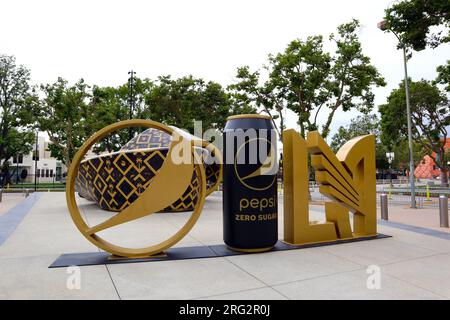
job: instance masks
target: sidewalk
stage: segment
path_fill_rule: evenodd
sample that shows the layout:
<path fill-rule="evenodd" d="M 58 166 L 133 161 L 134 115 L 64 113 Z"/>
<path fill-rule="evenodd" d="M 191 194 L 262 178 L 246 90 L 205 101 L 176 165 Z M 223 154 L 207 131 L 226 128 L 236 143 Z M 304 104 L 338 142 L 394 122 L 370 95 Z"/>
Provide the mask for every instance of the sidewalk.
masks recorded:
<path fill-rule="evenodd" d="M 80 268 L 81 288 L 72 290 L 67 285 L 71 272 L 67 268 L 48 269 L 49 265 L 63 253 L 95 252 L 99 250 L 88 242 L 76 229 L 67 210 L 64 193 L 42 193 L 36 203 L 29 209 L 13 232 L 0 247 L 0 299 L 255 299 L 259 300 L 270 299 L 450 299 L 450 238 L 416 232 L 380 222 L 378 232 L 393 236 L 390 238 L 304 249 L 216 258 L 90 266 Z M 106 233 L 102 235 L 123 245 L 136 246 L 135 237 L 147 238 L 146 245 L 175 232 L 189 218 L 189 213 L 151 215 L 118 229 L 116 236 Z M 222 243 L 222 209 L 221 194 L 217 193 L 208 197 L 200 219 L 191 231 L 177 246 L 209 245 Z M 103 219 L 110 214 L 79 198 L 83 212 L 91 223 L 98 219 Z M 378 289 L 370 289 L 367 285 L 369 267 L 379 267 L 382 286 Z M 322 206 L 310 206 L 310 220 L 321 220 L 324 215 Z M 280 200 L 279 237 L 283 235 L 282 220 L 282 204 Z"/>
<path fill-rule="evenodd" d="M 439 208 L 435 206 L 431 207 L 427 207 L 425 203 L 422 207 L 416 209 L 412 209 L 409 205 L 390 205 L 388 209 L 388 220 L 414 226 L 419 227 L 427 228 L 439 231 L 446 232 L 450 234 L 450 228 L 441 228 L 440 225 Z M 379 220 L 381 218 L 379 206 L 377 211 Z M 436 200 L 432 200 L 432 201 L 436 202 Z"/>
<path fill-rule="evenodd" d="M 2 196 L 2 202 L 0 202 L 0 216 L 2 215 L 18 204 L 25 199 L 25 197 L 23 193 L 3 193 Z"/>

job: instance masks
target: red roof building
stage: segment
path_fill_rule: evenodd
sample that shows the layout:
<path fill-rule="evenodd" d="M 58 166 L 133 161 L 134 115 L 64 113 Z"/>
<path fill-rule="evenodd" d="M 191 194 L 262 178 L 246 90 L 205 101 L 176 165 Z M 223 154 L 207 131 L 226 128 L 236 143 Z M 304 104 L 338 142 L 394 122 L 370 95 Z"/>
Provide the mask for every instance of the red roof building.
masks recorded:
<path fill-rule="evenodd" d="M 436 178 L 440 176 L 440 170 L 436 165 L 434 161 L 431 157 L 427 155 L 422 160 L 416 167 L 414 171 L 414 174 L 416 178 L 421 179 L 429 179 Z M 447 150 L 450 149 L 450 138 L 446 138 L 446 142 L 444 147 L 446 151 Z M 434 152 L 433 156 L 437 155 Z"/>

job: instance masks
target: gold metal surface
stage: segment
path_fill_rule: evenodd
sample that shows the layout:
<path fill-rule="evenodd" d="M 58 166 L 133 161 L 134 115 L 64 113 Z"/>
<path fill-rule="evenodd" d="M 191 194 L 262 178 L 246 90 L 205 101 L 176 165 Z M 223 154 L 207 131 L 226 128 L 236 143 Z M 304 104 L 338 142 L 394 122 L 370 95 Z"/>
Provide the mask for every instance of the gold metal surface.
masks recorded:
<path fill-rule="evenodd" d="M 305 140 L 294 130 L 290 129 L 283 132 L 283 170 L 284 192 L 284 242 L 291 244 L 302 244 L 338 240 L 334 222 L 328 222 L 320 224 L 309 222 L 309 199 L 308 190 L 309 186 L 308 161 L 307 145 Z"/>
<path fill-rule="evenodd" d="M 213 155 L 216 160 L 215 164 L 206 167 L 206 171 L 211 170 L 211 172 L 206 172 L 206 179 L 211 181 L 215 181 L 214 183 L 207 185 L 207 189 L 206 196 L 209 196 L 213 192 L 217 190 L 219 186 L 222 181 L 223 173 L 223 165 L 222 167 L 223 159 L 222 154 L 220 150 L 212 143 L 202 140 L 202 147 L 208 150 Z M 214 166 L 218 166 L 218 170 L 213 170 Z M 207 179 L 214 175 L 214 179 Z"/>
<path fill-rule="evenodd" d="M 229 116 L 227 119 L 227 121 L 231 120 L 240 119 L 249 119 L 254 118 L 271 120 L 271 117 L 267 115 L 255 114 L 240 114 L 242 115 L 237 115 Z"/>
<path fill-rule="evenodd" d="M 357 206 L 353 206 L 344 202 L 341 203 L 346 206 L 354 213 L 353 222 L 353 231 L 356 236 L 365 236 L 376 235 L 377 231 L 376 214 L 376 175 L 375 152 L 375 139 L 374 135 L 368 135 L 355 138 L 349 141 L 341 147 L 336 156 L 339 161 L 345 164 L 345 166 L 352 175 L 353 180 L 359 192 L 360 198 Z"/>
<path fill-rule="evenodd" d="M 82 161 L 80 165 L 76 182 L 76 190 L 80 196 L 90 201 L 94 201 L 100 208 L 110 211 L 119 212 L 123 210 L 139 197 L 151 184 L 156 172 L 160 169 L 166 158 L 172 138 L 172 135 L 155 128 L 151 128 L 144 131 L 132 139 L 117 152 L 98 155 Z M 221 181 L 222 171 L 221 153 L 213 144 L 191 135 L 186 135 L 190 139 L 195 140 L 195 150 L 205 157 L 204 166 L 206 177 L 207 196 L 216 190 Z M 161 210 L 161 212 L 179 212 L 190 211 L 194 209 L 198 193 L 197 178 L 194 171 L 191 182 L 180 198 Z M 170 127 L 182 136 L 187 134 L 175 127 Z"/>
<path fill-rule="evenodd" d="M 375 169 L 375 142 L 373 135 L 362 136 L 348 141 L 335 155 L 318 132 L 309 132 L 306 142 L 295 130 L 286 130 L 283 134 L 284 159 L 283 164 L 284 196 L 284 241 L 293 244 L 313 243 L 358 237 L 376 235 L 376 192 Z M 313 223 L 309 221 L 308 202 L 309 175 L 308 168 L 308 153 L 311 154 L 311 164 L 315 170 L 316 181 L 320 184 L 319 191 L 332 200 L 325 203 L 326 223 Z M 349 210 L 354 214 L 353 225 L 353 232 L 350 225 Z"/>
<path fill-rule="evenodd" d="M 173 163 L 171 152 L 180 144 L 184 143 L 186 138 L 182 137 L 172 143 L 168 154 L 163 165 L 154 178 L 152 184 L 155 183 L 155 187 L 146 189 L 141 196 L 125 209 L 116 215 L 102 223 L 91 227 L 87 225 L 78 208 L 75 197 L 75 182 L 82 159 L 95 142 L 118 130 L 130 127 L 141 126 L 158 129 L 169 134 L 173 134 L 173 129 L 159 123 L 149 120 L 139 120 L 135 119 L 119 122 L 108 126 L 97 132 L 84 143 L 75 155 L 68 173 L 66 191 L 67 204 L 72 218 L 79 231 L 92 243 L 98 247 L 116 256 L 129 257 L 143 257 L 161 253 L 181 240 L 189 231 L 198 219 L 204 204 L 206 193 L 206 175 L 200 157 L 194 150 L 191 141 L 191 153 L 189 157 L 194 161 L 178 164 Z M 184 226 L 169 238 L 156 245 L 138 249 L 121 247 L 108 242 L 97 235 L 98 232 L 151 214 L 162 209 L 173 201 L 179 198 L 189 183 L 195 169 L 201 185 L 198 201 L 191 216 Z"/>
<path fill-rule="evenodd" d="M 234 251 L 246 253 L 258 253 L 270 251 L 272 248 L 273 250 L 273 246 L 269 247 L 261 248 L 245 249 L 232 247 L 231 246 L 227 246 L 229 249 Z"/>

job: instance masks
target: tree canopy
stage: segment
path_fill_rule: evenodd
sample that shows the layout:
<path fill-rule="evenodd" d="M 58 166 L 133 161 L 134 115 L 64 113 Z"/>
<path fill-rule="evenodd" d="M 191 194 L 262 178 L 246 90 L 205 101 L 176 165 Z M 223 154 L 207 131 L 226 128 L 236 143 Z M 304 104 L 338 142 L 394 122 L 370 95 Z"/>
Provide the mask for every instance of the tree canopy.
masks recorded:
<path fill-rule="evenodd" d="M 72 85 L 60 77 L 55 83 L 41 86 L 41 90 L 44 96 L 33 110 L 39 128 L 47 133 L 51 142 L 49 148 L 53 156 L 62 161 L 69 167 L 75 153 L 84 141 L 96 131 L 110 124 L 130 118 L 130 91 L 127 83 L 117 87 L 110 87 L 88 86 L 82 79 Z M 228 116 L 234 114 L 254 112 L 253 108 L 233 104 L 232 98 L 219 83 L 209 82 L 191 76 L 173 79 L 169 76 L 163 76 L 154 81 L 147 79 L 135 78 L 133 89 L 134 107 L 131 114 L 132 118 L 151 119 L 170 125 L 174 125 L 193 133 L 194 127 L 194 120 L 202 121 L 203 130 L 210 129 L 222 130 Z M 129 130 L 121 130 L 96 143 L 93 149 L 95 153 L 116 151 L 130 140 Z M 132 135 L 143 130 L 143 127 L 131 130 Z"/>
<path fill-rule="evenodd" d="M 52 84 L 42 85 L 41 89 L 44 95 L 39 104 L 35 109 L 34 115 L 41 131 L 45 131 L 48 135 L 51 142 L 49 149 L 52 155 L 63 162 L 68 167 L 70 167 L 71 161 L 77 150 L 89 136 L 91 131 L 89 118 L 92 116 L 87 99 L 90 97 L 88 90 L 88 86 L 82 79 L 73 85 L 69 85 L 67 81 L 59 77 L 56 82 Z"/>
<path fill-rule="evenodd" d="M 447 93 L 450 93 L 450 60 L 448 60 L 446 65 L 442 65 L 437 67 L 438 76 L 437 77 L 434 82 L 434 83 L 438 85 L 442 85 Z"/>
<path fill-rule="evenodd" d="M 445 152 L 445 140 L 448 135 L 447 129 L 450 124 L 450 110 L 449 101 L 447 97 L 436 85 L 429 81 L 423 80 L 416 82 L 409 80 L 410 86 L 410 100 L 413 138 L 423 151 L 434 160 L 437 166 L 441 169 L 442 177 L 442 183 L 446 185 L 446 174 L 449 168 L 447 161 L 448 153 Z M 386 104 L 379 106 L 379 111 L 381 115 L 382 140 L 384 144 L 392 147 L 406 139 L 407 131 L 407 124 L 404 83 L 402 82 L 398 89 L 394 89 L 388 97 Z"/>
<path fill-rule="evenodd" d="M 376 114 L 362 114 L 350 120 L 350 124 L 346 126 L 340 126 L 337 132 L 333 136 L 330 146 L 333 151 L 336 152 L 348 141 L 356 137 L 371 134 L 375 135 L 376 143 L 376 167 L 379 169 L 387 169 L 389 166 L 386 156 L 387 148 L 380 142 L 380 120 Z"/>
<path fill-rule="evenodd" d="M 359 136 L 370 134 L 374 134 L 379 143 L 380 125 L 379 120 L 377 114 L 368 114 L 366 115 L 361 115 L 351 120 L 349 125 L 345 126 L 340 126 L 336 134 L 332 138 L 330 146 L 335 152 L 344 144 L 349 140 Z"/>
<path fill-rule="evenodd" d="M 335 51 L 332 55 L 324 50 L 323 36 L 310 36 L 305 40 L 297 39 L 289 43 L 284 51 L 275 55 L 269 55 L 268 63 L 265 67 L 268 74 L 268 81 L 261 82 L 259 71 L 251 72 L 248 67 L 239 67 L 237 75 L 238 82 L 230 87 L 233 91 L 234 95 L 242 104 L 263 107 L 266 111 L 275 110 L 282 118 L 282 109 L 287 108 L 297 113 L 301 136 L 305 136 L 308 131 L 319 130 L 325 138 L 329 133 L 334 114 L 339 110 L 347 111 L 354 110 L 366 113 L 373 109 L 374 95 L 371 89 L 375 86 L 384 86 L 385 82 L 383 78 L 372 64 L 369 57 L 363 54 L 361 44 L 358 38 L 357 31 L 360 25 L 357 20 L 338 26 L 336 34 L 331 34 L 329 39 L 334 45 Z M 325 119 L 324 124 L 319 128 L 321 118 Z"/>
<path fill-rule="evenodd" d="M 129 119 L 130 115 L 130 104 L 131 94 L 128 83 L 115 87 L 101 87 L 93 85 L 91 95 L 89 101 L 89 107 L 91 111 L 91 117 L 87 119 L 89 124 L 89 128 L 92 133 L 110 124 L 120 121 Z M 153 83 L 148 79 L 134 78 L 134 82 L 132 96 L 134 107 L 131 111 L 132 118 L 145 118 L 150 119 L 150 116 L 146 113 L 145 106 L 145 98 L 153 87 Z M 142 128 L 132 128 L 129 130 L 121 130 L 96 143 L 93 151 L 98 153 L 105 151 L 112 152 L 118 150 L 131 139 L 129 134 L 133 135 L 137 132 L 141 132 Z"/>
<path fill-rule="evenodd" d="M 227 117 L 233 114 L 248 112 L 254 112 L 253 108 L 246 106 L 233 105 L 230 96 L 220 84 L 211 81 L 207 81 L 190 76 L 173 79 L 169 76 L 161 76 L 153 84 L 152 90 L 149 91 L 145 98 L 145 102 L 144 113 L 147 118 L 158 119 L 162 122 L 170 125 L 174 125 L 187 130 L 192 133 L 194 128 L 193 120 L 202 121 L 203 129 L 215 129 L 222 130 L 225 124 Z"/>
<path fill-rule="evenodd" d="M 22 65 L 17 65 L 15 57 L 6 55 L 0 55 L 0 162 L 3 162 L 3 173 L 7 168 L 9 159 L 14 156 L 21 153 L 26 153 L 31 150 L 35 135 L 30 129 L 33 123 L 33 119 L 31 110 L 33 104 L 37 98 L 36 94 L 30 83 L 30 71 Z"/>
<path fill-rule="evenodd" d="M 390 30 L 394 31 L 401 39 L 403 43 L 417 51 L 423 50 L 427 47 L 435 48 L 441 44 L 449 42 L 450 38 L 450 2 L 447 0 L 404 0 L 394 4 L 386 10 L 385 20 L 387 21 Z"/>

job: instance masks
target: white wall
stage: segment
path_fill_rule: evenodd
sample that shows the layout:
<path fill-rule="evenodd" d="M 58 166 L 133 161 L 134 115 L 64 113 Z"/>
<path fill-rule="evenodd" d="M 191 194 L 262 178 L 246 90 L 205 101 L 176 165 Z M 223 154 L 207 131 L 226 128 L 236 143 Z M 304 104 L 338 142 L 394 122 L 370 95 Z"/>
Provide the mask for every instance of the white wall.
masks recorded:
<path fill-rule="evenodd" d="M 56 175 L 58 167 L 61 167 L 61 175 L 67 172 L 66 168 L 60 161 L 55 158 L 51 157 L 50 152 L 48 149 L 49 142 L 44 137 L 40 136 L 38 138 L 38 145 L 39 161 L 37 161 L 37 167 L 39 175 L 37 178 L 39 183 L 47 182 L 51 182 L 56 181 L 58 177 Z M 28 175 L 24 182 L 34 182 L 35 168 L 35 162 L 33 159 L 33 153 L 36 148 L 36 144 L 33 144 L 33 150 L 28 154 L 23 156 L 22 163 L 16 164 L 13 158 L 9 159 L 11 170 L 14 174 L 14 177 L 18 167 L 19 176 L 23 169 L 27 170 Z"/>

